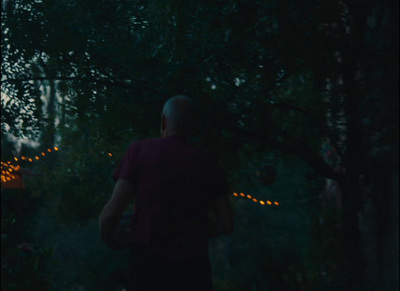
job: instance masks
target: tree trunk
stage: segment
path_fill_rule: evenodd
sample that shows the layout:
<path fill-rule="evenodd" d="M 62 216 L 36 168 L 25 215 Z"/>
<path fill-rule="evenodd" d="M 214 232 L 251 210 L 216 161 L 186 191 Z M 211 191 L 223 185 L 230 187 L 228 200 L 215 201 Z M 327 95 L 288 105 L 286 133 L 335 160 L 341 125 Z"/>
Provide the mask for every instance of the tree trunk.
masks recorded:
<path fill-rule="evenodd" d="M 56 94 L 57 96 L 56 87 L 56 81 L 52 80 L 49 80 L 49 96 L 47 106 L 47 114 L 48 124 L 44 132 L 43 133 L 42 138 L 43 146 L 46 148 L 52 148 L 55 144 L 55 130 L 56 108 Z"/>
<path fill-rule="evenodd" d="M 345 281 L 343 286 L 345 290 L 349 290 L 356 291 L 361 290 L 365 291 L 363 288 L 364 263 L 361 251 L 361 233 L 359 227 L 358 218 L 361 202 L 360 203 L 361 192 L 356 182 L 350 178 L 338 184 L 341 186 L 342 198 L 342 232 L 340 245 L 342 253 L 342 269 Z"/>

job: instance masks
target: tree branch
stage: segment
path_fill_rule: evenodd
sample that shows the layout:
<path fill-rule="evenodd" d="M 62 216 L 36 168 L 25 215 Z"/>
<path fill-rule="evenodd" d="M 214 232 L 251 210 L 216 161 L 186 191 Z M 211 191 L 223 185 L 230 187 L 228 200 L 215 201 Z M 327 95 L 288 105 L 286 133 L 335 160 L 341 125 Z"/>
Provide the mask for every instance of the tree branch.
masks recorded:
<path fill-rule="evenodd" d="M 280 141 L 276 139 L 271 140 L 273 146 L 280 150 L 284 151 L 297 156 L 302 159 L 317 172 L 323 176 L 330 179 L 337 180 L 335 181 L 342 179 L 344 173 L 339 173 L 334 171 L 319 155 L 304 142 L 290 136 L 289 134 L 283 133 L 281 135 L 284 141 Z"/>
<path fill-rule="evenodd" d="M 283 103 L 282 102 L 278 103 L 271 103 L 267 105 L 273 107 L 280 109 L 281 109 L 286 112 L 289 111 L 294 111 L 308 115 L 311 115 L 312 113 L 311 111 L 307 110 L 295 105 L 287 103 Z"/>
<path fill-rule="evenodd" d="M 17 78 L 9 78 L 2 80 L 1 79 L 1 83 L 17 83 L 21 82 L 38 81 L 83 81 L 96 82 L 112 84 L 121 85 L 128 85 L 130 84 L 132 80 L 126 79 L 123 80 L 119 79 L 99 79 L 95 78 L 73 77 L 69 77 L 56 76 L 52 77 L 39 77 Z"/>

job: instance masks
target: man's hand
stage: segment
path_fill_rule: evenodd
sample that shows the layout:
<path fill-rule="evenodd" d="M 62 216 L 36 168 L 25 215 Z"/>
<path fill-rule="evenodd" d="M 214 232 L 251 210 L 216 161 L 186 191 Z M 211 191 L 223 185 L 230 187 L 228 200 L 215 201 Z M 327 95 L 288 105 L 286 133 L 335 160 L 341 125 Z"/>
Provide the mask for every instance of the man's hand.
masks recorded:
<path fill-rule="evenodd" d="M 128 204 L 133 194 L 133 187 L 132 183 L 126 180 L 120 179 L 116 182 L 112 196 L 108 202 L 105 206 L 99 218 L 100 234 L 100 238 L 109 246 L 114 249 L 118 249 L 118 242 L 116 238 L 115 234 L 119 226 L 123 211 Z"/>
<path fill-rule="evenodd" d="M 118 216 L 113 216 L 115 217 L 110 217 L 106 218 L 105 217 L 103 221 L 100 221 L 100 236 L 101 240 L 107 244 L 107 245 L 113 249 L 118 249 L 116 238 L 116 233 L 119 223 Z"/>

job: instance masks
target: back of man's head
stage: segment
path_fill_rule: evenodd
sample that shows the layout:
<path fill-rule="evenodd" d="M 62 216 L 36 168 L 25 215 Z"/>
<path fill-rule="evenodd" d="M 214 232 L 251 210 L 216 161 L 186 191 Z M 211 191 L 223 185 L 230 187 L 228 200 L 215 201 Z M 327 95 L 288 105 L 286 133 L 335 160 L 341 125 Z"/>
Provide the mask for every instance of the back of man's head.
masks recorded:
<path fill-rule="evenodd" d="M 192 99 L 186 96 L 182 95 L 178 95 L 172 97 L 166 101 L 162 112 L 166 119 L 169 129 L 173 131 L 178 135 L 184 137 L 188 137 L 193 133 L 194 121 L 194 103 Z"/>

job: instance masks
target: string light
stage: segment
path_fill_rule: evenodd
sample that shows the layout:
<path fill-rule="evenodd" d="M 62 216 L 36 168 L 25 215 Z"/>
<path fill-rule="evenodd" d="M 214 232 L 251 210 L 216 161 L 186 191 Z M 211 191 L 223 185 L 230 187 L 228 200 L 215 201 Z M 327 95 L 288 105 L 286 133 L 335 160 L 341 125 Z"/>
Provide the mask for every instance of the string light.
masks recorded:
<path fill-rule="evenodd" d="M 20 164 L 15 166 L 10 162 L 12 161 L 8 161 L 6 162 L 1 162 L 1 180 L 4 184 L 5 183 L 17 178 L 17 175 L 12 174 L 12 172 L 18 172 L 21 168 Z M 32 162 L 35 160 L 40 160 L 39 154 L 33 158 L 31 158 L 27 156 L 21 156 L 20 159 L 24 161 L 27 161 Z M 19 157 L 13 157 L 13 161 L 18 162 L 19 161 Z M 60 147 L 54 147 L 53 149 L 54 151 L 58 151 Z M 41 156 L 46 156 L 45 152 L 41 152 Z M 50 153 L 53 151 L 49 148 L 46 150 Z"/>
<path fill-rule="evenodd" d="M 4 183 L 16 178 L 16 175 L 11 174 L 12 171 L 18 172 L 18 170 L 22 167 L 19 165 L 13 166 L 9 160 L 7 163 L 1 162 L 1 179 Z M 242 193 L 242 192 L 239 194 L 235 192 L 234 191 L 233 196 L 238 197 L 242 197 L 247 198 L 255 203 L 259 204 L 263 206 L 268 205 L 272 206 L 273 205 L 277 206 L 281 204 L 280 203 L 276 201 L 272 202 L 268 200 L 266 201 L 260 200 L 256 198 L 251 195 Z M 21 156 L 21 160 L 28 160 L 29 162 L 33 162 L 33 159 L 29 157 L 25 156 Z M 109 152 L 108 151 L 107 155 L 112 158 L 113 154 Z M 59 147 L 54 147 L 53 150 L 55 151 L 59 151 Z M 53 149 L 47 148 L 47 152 L 51 153 Z M 46 152 L 41 152 L 42 157 L 46 156 Z M 14 157 L 14 160 L 16 161 L 20 160 L 17 157 Z M 38 160 L 40 159 L 39 156 L 35 156 L 35 159 Z M 4 166 L 5 169 L 3 169 L 3 164 Z"/>
<path fill-rule="evenodd" d="M 256 198 L 251 195 L 246 194 L 242 193 L 239 194 L 235 192 L 234 191 L 233 196 L 238 197 L 240 196 L 243 197 L 247 198 L 252 201 L 256 203 L 258 203 L 263 206 L 267 204 L 270 205 L 276 205 L 276 206 L 280 205 L 280 203 L 276 201 L 272 202 L 268 200 L 266 201 L 260 200 Z"/>

